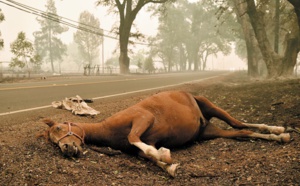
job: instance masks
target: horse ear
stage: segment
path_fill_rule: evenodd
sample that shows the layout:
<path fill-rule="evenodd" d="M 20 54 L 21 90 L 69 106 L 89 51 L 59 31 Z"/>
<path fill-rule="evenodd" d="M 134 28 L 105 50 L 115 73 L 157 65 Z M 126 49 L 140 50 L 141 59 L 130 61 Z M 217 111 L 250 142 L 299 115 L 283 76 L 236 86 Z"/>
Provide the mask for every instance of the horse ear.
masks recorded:
<path fill-rule="evenodd" d="M 43 122 L 49 126 L 50 127 L 51 127 L 56 123 L 52 120 L 47 118 L 42 120 L 44 121 Z"/>

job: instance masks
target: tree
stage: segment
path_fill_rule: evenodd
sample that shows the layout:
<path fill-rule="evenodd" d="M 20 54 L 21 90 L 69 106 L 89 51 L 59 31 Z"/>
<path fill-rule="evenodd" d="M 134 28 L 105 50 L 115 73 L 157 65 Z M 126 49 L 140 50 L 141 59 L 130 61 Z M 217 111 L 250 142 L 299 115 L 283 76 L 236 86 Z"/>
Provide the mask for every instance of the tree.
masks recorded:
<path fill-rule="evenodd" d="M 236 24 L 232 15 L 227 15 L 226 20 L 221 25 L 221 22 L 215 15 L 218 9 L 211 1 L 200 1 L 196 3 L 191 3 L 185 0 L 180 0 L 175 3 L 166 5 L 166 12 L 159 12 L 159 19 L 160 23 L 158 28 L 159 32 L 155 38 L 156 50 L 160 55 L 163 61 L 167 61 L 169 70 L 174 65 L 179 66 L 181 70 L 186 70 L 186 58 L 188 62 L 188 70 L 192 70 L 192 65 L 194 65 L 194 70 L 205 70 L 208 56 L 215 55 L 218 51 L 227 54 L 231 51 L 230 42 L 234 40 L 234 36 L 229 28 L 233 28 Z"/>
<path fill-rule="evenodd" d="M 99 5 L 110 6 L 112 11 L 116 9 L 114 8 L 117 8 L 119 15 L 120 22 L 119 29 L 119 34 L 120 54 L 119 61 L 120 69 L 120 73 L 124 74 L 129 73 L 129 68 L 130 60 L 128 56 L 128 51 L 129 37 L 135 35 L 131 33 L 131 28 L 136 17 L 138 13 L 143 7 L 149 3 L 164 3 L 170 0 L 138 0 L 134 1 L 130 0 L 122 0 L 124 1 L 116 0 L 98 0 L 97 3 Z"/>
<path fill-rule="evenodd" d="M 34 54 L 34 50 L 33 45 L 30 41 L 27 41 L 26 36 L 24 32 L 20 32 L 18 35 L 17 39 L 12 43 L 11 44 L 11 51 L 14 55 L 10 64 L 10 67 L 18 67 L 22 68 L 26 67 L 28 73 L 28 77 L 30 77 L 30 74 L 32 66 L 36 65 L 36 66 L 40 65 L 40 62 L 41 60 L 39 56 Z"/>
<path fill-rule="evenodd" d="M 294 8 L 295 13 L 297 17 L 298 28 L 299 26 L 300 28 L 300 1 L 296 0 L 288 0 L 288 1 Z M 300 36 L 300 31 L 299 34 Z"/>
<path fill-rule="evenodd" d="M 58 18 L 54 0 L 48 0 L 47 2 L 46 9 L 47 15 L 41 19 L 37 18 L 37 20 L 41 26 L 41 27 L 40 31 L 34 32 L 35 40 L 35 47 L 37 51 L 38 54 L 43 58 L 47 57 L 50 60 L 52 72 L 55 72 L 54 63 L 54 61 L 62 60 L 62 57 L 65 53 L 67 49 L 67 46 L 59 39 L 58 35 L 68 30 L 68 28 L 66 27 L 61 26 L 60 23 L 61 18 Z"/>
<path fill-rule="evenodd" d="M 147 58 L 146 58 L 144 66 L 144 70 L 148 71 L 148 73 L 150 73 L 154 71 L 155 70 L 152 57 L 150 56 Z"/>
<path fill-rule="evenodd" d="M 147 56 L 147 54 L 145 50 L 143 49 L 138 50 L 136 53 L 135 52 L 132 56 L 131 54 L 131 64 L 136 65 L 140 68 L 144 67 L 143 66 L 143 62 L 145 61 L 145 56 Z"/>
<path fill-rule="evenodd" d="M 4 41 L 1 37 L 1 31 L 0 34 L 0 50 L 3 49 L 4 45 Z M 3 15 L 1 8 L 0 11 L 0 23 L 5 20 L 5 18 L 4 13 Z"/>
<path fill-rule="evenodd" d="M 67 47 L 67 54 L 68 54 L 65 59 L 65 61 L 68 60 L 66 61 L 71 61 L 76 64 L 78 68 L 78 72 L 83 68 L 84 60 L 80 54 L 79 49 L 79 45 L 74 42 L 70 43 Z"/>
<path fill-rule="evenodd" d="M 184 1 L 179 1 L 173 4 L 167 4 L 165 12 L 160 11 L 156 10 L 159 17 L 159 24 L 158 29 L 159 31 L 156 36 L 152 39 L 154 43 L 152 47 L 152 53 L 155 53 L 162 58 L 163 63 L 168 67 L 167 69 L 169 73 L 175 64 L 176 69 L 179 66 L 181 70 L 185 68 L 186 59 L 183 57 L 185 52 L 183 52 L 184 48 L 183 47 L 183 42 L 189 33 L 187 29 L 189 26 L 186 21 L 184 16 L 185 12 Z"/>
<path fill-rule="evenodd" d="M 82 30 L 77 30 L 77 31 L 74 35 L 74 41 L 78 44 L 78 48 L 81 55 L 84 61 L 86 61 L 90 66 L 92 65 L 94 60 L 99 56 L 99 47 L 102 42 L 102 37 L 91 32 L 89 32 Z M 90 30 L 91 29 L 96 31 L 100 29 L 100 24 L 99 20 L 92 15 L 92 14 L 87 11 L 85 11 L 80 14 L 79 21 L 79 27 L 84 28 L 88 26 Z"/>
<path fill-rule="evenodd" d="M 286 41 L 285 48 L 283 55 L 281 55 L 275 51 L 271 44 L 270 40 L 268 38 L 267 33 L 264 22 L 263 15 L 264 12 L 258 11 L 254 0 L 248 0 L 244 2 L 247 3 L 247 12 L 249 16 L 250 20 L 252 26 L 263 58 L 268 70 L 268 77 L 271 78 L 281 76 L 287 76 L 292 75 L 294 67 L 296 63 L 297 55 L 300 49 L 299 44 L 299 27 L 297 29 L 290 27 L 288 32 L 286 33 L 285 38 Z M 299 18 L 297 14 L 297 10 L 295 10 L 297 17 Z M 299 26 L 299 21 L 297 25 Z M 292 0 L 289 1 L 292 2 Z M 298 4 L 300 3 L 295 3 Z"/>
<path fill-rule="evenodd" d="M 245 1 L 243 0 L 234 0 L 234 4 L 238 21 L 240 24 L 242 28 L 247 53 L 248 71 L 248 75 L 252 77 L 256 77 L 259 76 L 259 60 L 261 57 L 260 49 L 259 49 L 257 40 L 256 40 L 254 31 L 251 25 L 249 17 L 247 13 L 247 4 L 243 2 Z"/>

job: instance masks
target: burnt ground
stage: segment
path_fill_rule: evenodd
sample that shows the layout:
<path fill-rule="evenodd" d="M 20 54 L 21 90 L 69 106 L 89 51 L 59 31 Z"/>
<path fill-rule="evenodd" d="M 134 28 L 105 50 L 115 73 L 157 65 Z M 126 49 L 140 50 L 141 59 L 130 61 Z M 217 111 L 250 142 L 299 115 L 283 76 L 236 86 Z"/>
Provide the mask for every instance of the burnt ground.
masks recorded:
<path fill-rule="evenodd" d="M 181 164 L 176 178 L 172 178 L 166 173 L 149 161 L 123 153 L 111 156 L 94 151 L 85 146 L 87 153 L 81 158 L 72 159 L 64 157 L 56 146 L 35 136 L 48 127 L 42 123 L 42 118 L 48 117 L 56 121 L 96 122 L 116 112 L 134 104 L 157 91 L 153 91 L 116 98 L 97 101 L 90 105 L 97 110 L 101 111 L 100 115 L 94 118 L 74 116 L 70 112 L 51 108 L 13 116 L 12 120 L 2 116 L 0 130 L 0 185 L 300 185 L 300 135 L 295 132 L 291 132 L 293 140 L 286 144 L 271 141 L 247 139 L 219 139 L 197 142 L 195 144 L 178 149 L 172 149 L 172 156 L 175 162 Z M 300 127 L 300 79 L 270 80 L 250 80 L 243 74 L 234 74 L 220 78 L 193 84 L 187 84 L 172 89 L 189 91 L 194 94 L 206 96 L 217 105 L 221 107 L 240 120 L 252 123 L 265 123 L 280 126 Z M 217 120 L 212 120 L 222 127 L 227 128 L 225 124 Z"/>

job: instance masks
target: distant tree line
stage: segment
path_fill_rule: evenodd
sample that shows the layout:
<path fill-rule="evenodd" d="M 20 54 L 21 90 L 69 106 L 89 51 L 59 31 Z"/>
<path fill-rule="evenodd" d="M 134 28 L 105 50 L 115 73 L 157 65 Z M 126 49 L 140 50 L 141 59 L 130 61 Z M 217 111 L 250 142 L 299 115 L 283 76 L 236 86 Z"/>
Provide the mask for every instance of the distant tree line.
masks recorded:
<path fill-rule="evenodd" d="M 293 74 L 294 68 L 297 64 L 297 59 L 300 48 L 300 34 L 299 30 L 300 20 L 300 1 L 296 0 L 237 0 L 227 1 L 211 0 L 192 2 L 185 0 L 155 0 L 151 1 L 139 0 L 133 2 L 129 0 L 119 1 L 107 1 L 99 0 L 96 4 L 100 6 L 109 6 L 112 12 L 119 14 L 119 24 L 116 33 L 119 37 L 119 46 L 117 62 L 120 68 L 120 73 L 128 73 L 130 64 L 134 64 L 149 71 L 153 68 L 153 60 L 159 58 L 163 63 L 167 70 L 206 70 L 208 56 L 215 56 L 220 52 L 226 55 L 230 53 L 233 43 L 237 54 L 248 62 L 248 76 L 258 77 L 265 74 L 269 78 L 281 76 L 289 76 Z M 34 32 L 35 39 L 33 43 L 28 40 L 23 32 L 19 33 L 16 40 L 11 45 L 11 50 L 14 55 L 12 59 L 11 67 L 27 68 L 29 75 L 31 68 L 39 68 L 43 62 L 50 62 L 52 72 L 60 72 L 60 66 L 64 57 L 78 64 L 78 68 L 83 68 L 84 65 L 93 65 L 99 56 L 99 47 L 102 43 L 104 34 L 100 27 L 100 21 L 88 12 L 82 12 L 79 17 L 78 31 L 74 35 L 74 42 L 68 45 L 64 44 L 60 39 L 60 35 L 69 30 L 61 22 L 56 10 L 54 0 L 48 0 L 46 6 L 47 16 L 36 18 L 40 25 L 40 30 Z M 159 25 L 157 35 L 153 38 L 146 38 L 149 43 L 150 51 L 140 55 L 130 54 L 129 47 L 134 47 L 134 41 L 144 41 L 145 37 L 138 31 L 132 32 L 134 21 L 140 10 L 149 3 L 153 6 L 148 7 L 159 19 Z M 4 42 L 0 34 L 0 49 L 4 47 Z M 4 15 L 0 10 L 0 22 L 4 21 Z M 89 32 L 86 31 L 85 26 L 89 26 Z"/>

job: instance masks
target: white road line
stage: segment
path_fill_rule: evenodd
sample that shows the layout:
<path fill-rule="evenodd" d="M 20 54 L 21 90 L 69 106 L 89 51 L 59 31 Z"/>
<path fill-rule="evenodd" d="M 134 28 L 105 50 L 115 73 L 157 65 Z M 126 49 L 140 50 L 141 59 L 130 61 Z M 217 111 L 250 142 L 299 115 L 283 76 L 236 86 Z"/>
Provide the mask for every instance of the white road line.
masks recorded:
<path fill-rule="evenodd" d="M 187 82 L 181 83 L 170 85 L 157 87 L 153 88 L 145 89 L 134 91 L 127 92 L 116 94 L 104 96 L 93 98 L 94 100 L 108 98 L 119 96 L 130 94 L 143 92 L 148 91 L 159 89 L 172 87 L 182 85 L 189 83 L 193 83 L 198 82 L 205 80 L 211 79 L 219 76 L 211 76 L 213 77 L 206 78 L 199 80 L 195 80 Z"/>
<path fill-rule="evenodd" d="M 18 113 L 29 111 L 37 110 L 41 109 L 48 108 L 52 107 L 52 105 L 47 105 L 45 106 L 37 107 L 25 109 L 14 111 L 8 112 L 0 113 L 0 116 L 8 115 Z"/>
<path fill-rule="evenodd" d="M 222 75 L 214 76 L 198 80 L 195 80 L 187 82 L 170 85 L 157 87 L 153 88 L 145 89 L 134 91 L 127 92 L 115 94 L 104 96 L 92 98 L 94 100 L 109 98 L 113 97 L 126 95 L 130 94 L 143 92 L 153 90 L 159 89 L 172 87 L 182 85 L 189 83 L 193 83 L 200 82 L 205 80 L 212 79 L 217 77 L 227 75 L 225 74 L 220 74 Z M 51 105 L 45 105 L 47 106 L 43 106 L 31 108 L 14 111 L 8 112 L 0 113 L 0 116 L 3 116 L 12 114 L 19 113 L 36 110 L 47 108 L 49 108 L 53 106 Z"/>

